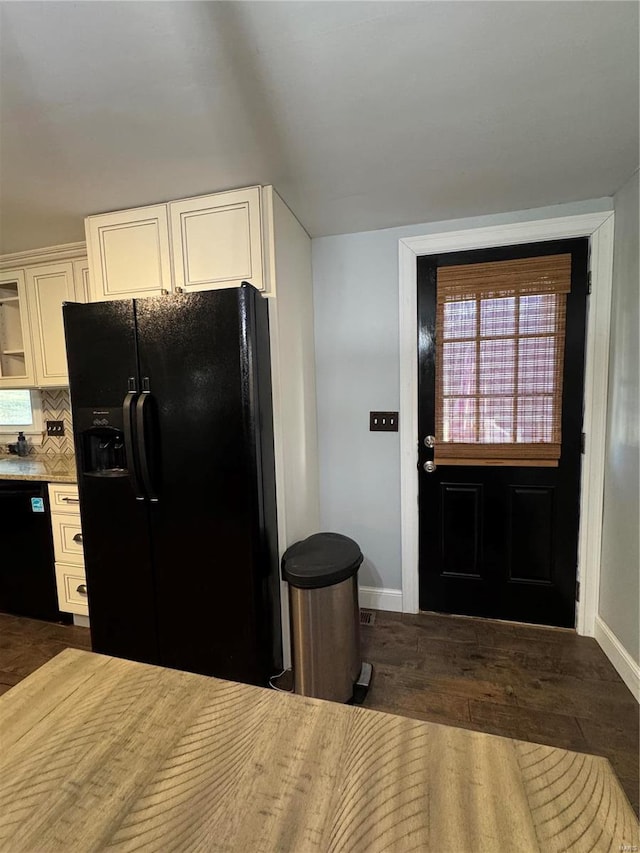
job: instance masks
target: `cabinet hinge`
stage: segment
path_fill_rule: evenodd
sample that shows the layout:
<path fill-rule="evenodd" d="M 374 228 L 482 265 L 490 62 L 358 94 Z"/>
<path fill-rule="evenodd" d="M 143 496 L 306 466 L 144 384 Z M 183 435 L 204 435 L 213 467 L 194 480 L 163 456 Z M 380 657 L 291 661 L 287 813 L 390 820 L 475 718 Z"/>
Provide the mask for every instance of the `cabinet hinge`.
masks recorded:
<path fill-rule="evenodd" d="M 581 434 L 581 454 L 583 455 L 585 454 L 586 444 L 586 435 L 583 431 Z"/>
<path fill-rule="evenodd" d="M 576 580 L 576 587 L 575 596 L 576 602 L 580 602 L 580 582 Z"/>
<path fill-rule="evenodd" d="M 592 290 L 592 275 L 591 271 L 588 271 L 587 276 L 587 294 L 591 294 Z"/>

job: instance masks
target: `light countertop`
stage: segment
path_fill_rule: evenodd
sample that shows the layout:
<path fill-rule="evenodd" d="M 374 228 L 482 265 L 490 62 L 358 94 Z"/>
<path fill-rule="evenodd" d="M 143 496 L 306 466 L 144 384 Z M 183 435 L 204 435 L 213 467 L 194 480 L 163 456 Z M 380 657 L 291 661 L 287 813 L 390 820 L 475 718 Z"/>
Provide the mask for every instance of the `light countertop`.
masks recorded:
<path fill-rule="evenodd" d="M 75 650 L 67 649 L 0 697 L 0 729 L 3 735 L 0 781 L 0 849 L 9 851 L 81 851 L 111 849 L 120 851 L 213 850 L 225 853 L 260 851 L 379 853 L 386 851 L 513 853 L 638 849 L 637 819 L 607 761 L 603 758 L 323 701 Z"/>
<path fill-rule="evenodd" d="M 75 457 L 66 455 L 48 456 L 31 454 L 25 458 L 12 455 L 0 455 L 0 480 L 17 480 L 62 483 L 75 483 L 77 479 Z"/>

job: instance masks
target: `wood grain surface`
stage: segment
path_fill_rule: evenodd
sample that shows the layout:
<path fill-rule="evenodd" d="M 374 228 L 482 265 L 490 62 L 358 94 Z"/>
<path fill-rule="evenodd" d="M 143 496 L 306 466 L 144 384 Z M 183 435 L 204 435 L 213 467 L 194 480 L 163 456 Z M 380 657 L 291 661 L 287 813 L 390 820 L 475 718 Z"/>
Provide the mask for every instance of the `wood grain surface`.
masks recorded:
<path fill-rule="evenodd" d="M 267 690 L 68 649 L 0 698 L 0 851 L 26 851 L 264 851 L 372 853 L 376 851 L 616 851 L 638 845 L 638 823 L 606 759 Z"/>

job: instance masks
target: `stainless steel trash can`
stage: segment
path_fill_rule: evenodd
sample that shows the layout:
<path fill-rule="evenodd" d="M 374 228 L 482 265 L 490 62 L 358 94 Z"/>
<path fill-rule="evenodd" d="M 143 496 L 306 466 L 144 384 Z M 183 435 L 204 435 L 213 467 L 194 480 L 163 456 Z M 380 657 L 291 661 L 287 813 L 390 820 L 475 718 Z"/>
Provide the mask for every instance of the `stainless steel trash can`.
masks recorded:
<path fill-rule="evenodd" d="M 289 583 L 291 632 L 294 679 L 294 691 L 302 695 L 342 702 L 351 701 L 362 667 L 360 644 L 357 572 L 364 557 L 357 543 L 345 536 L 335 533 L 319 533 L 293 545 L 285 552 L 282 562 L 283 578 Z"/>

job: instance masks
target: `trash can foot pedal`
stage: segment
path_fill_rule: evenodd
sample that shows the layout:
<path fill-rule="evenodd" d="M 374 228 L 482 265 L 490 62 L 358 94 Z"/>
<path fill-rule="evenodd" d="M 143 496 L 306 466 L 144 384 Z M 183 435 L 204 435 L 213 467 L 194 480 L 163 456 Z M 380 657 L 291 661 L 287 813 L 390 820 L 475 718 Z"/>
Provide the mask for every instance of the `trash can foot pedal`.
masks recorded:
<path fill-rule="evenodd" d="M 352 704 L 362 704 L 366 697 L 372 678 L 373 668 L 371 664 L 363 661 L 360 674 L 354 686 Z"/>

